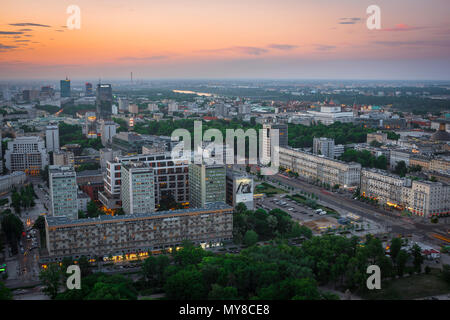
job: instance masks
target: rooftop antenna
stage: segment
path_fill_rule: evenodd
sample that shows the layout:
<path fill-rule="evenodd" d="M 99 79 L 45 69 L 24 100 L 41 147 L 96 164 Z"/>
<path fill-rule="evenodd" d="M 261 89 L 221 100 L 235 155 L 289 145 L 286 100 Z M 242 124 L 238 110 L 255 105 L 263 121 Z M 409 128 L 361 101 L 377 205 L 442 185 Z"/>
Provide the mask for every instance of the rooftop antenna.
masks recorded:
<path fill-rule="evenodd" d="M 133 84 L 133 72 L 131 72 L 131 84 Z"/>

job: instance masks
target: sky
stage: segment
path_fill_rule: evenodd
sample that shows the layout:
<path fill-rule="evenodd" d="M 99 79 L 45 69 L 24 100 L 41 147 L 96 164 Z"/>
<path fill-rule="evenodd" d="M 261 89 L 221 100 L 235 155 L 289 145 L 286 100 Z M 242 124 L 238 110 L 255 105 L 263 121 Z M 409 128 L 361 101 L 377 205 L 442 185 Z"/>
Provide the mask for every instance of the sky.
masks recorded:
<path fill-rule="evenodd" d="M 0 15 L 0 79 L 45 79 L 126 78 L 133 72 L 134 79 L 187 78 L 351 79 L 450 80 L 450 1 L 446 0 L 208 0 L 42 0 L 2 0 Z M 381 30 L 368 30 L 366 22 L 370 15 L 366 13 L 367 6 L 378 5 L 381 13 Z M 80 29 L 68 29 L 67 19 L 72 15 L 66 11 L 71 4 L 80 7 Z"/>

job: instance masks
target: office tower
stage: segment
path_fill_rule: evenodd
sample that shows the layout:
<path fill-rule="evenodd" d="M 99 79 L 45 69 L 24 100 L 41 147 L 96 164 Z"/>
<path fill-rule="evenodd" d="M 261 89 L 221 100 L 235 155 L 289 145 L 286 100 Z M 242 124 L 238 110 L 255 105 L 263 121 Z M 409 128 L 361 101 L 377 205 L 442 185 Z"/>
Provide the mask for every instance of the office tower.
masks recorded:
<path fill-rule="evenodd" d="M 61 98 L 64 98 L 71 97 L 71 92 L 70 79 L 69 81 L 67 77 L 66 78 L 65 80 L 60 80 L 60 94 Z"/>
<path fill-rule="evenodd" d="M 98 84 L 97 87 L 96 105 L 97 113 L 97 117 L 100 119 L 110 119 L 112 114 L 112 104 L 113 100 L 112 93 L 112 88 L 110 84 Z"/>
<path fill-rule="evenodd" d="M 116 123 L 112 121 L 101 120 L 101 126 L 100 124 L 101 130 L 101 140 L 103 145 L 106 146 L 111 144 L 112 143 L 112 139 L 116 134 Z"/>
<path fill-rule="evenodd" d="M 56 125 L 50 125 L 46 127 L 46 144 L 47 152 L 54 152 L 58 151 L 60 146 L 59 141 L 59 127 Z"/>
<path fill-rule="evenodd" d="M 226 175 L 226 199 L 228 204 L 234 207 L 239 203 L 245 204 L 248 210 L 254 210 L 253 193 L 253 177 L 247 174 L 237 171 L 231 170 L 227 170 Z"/>
<path fill-rule="evenodd" d="M 43 98 L 50 98 L 54 96 L 54 91 L 52 87 L 48 86 L 43 86 L 42 88 L 41 86 L 40 97 Z"/>
<path fill-rule="evenodd" d="M 92 96 L 93 94 L 93 88 L 92 83 L 86 82 L 85 85 L 85 92 L 86 96 Z"/>
<path fill-rule="evenodd" d="M 85 117 L 85 133 L 87 138 L 97 138 L 97 120 L 96 113 L 94 112 L 86 112 Z"/>
<path fill-rule="evenodd" d="M 23 171 L 29 175 L 39 175 L 41 170 L 48 164 L 48 156 L 44 141 L 38 136 L 26 136 L 22 137 L 18 137 L 13 140 L 8 142 L 8 148 L 5 154 L 5 162 L 6 168 L 12 172 L 17 171 Z"/>
<path fill-rule="evenodd" d="M 121 176 L 122 180 L 121 189 L 122 208 L 126 214 L 136 214 L 153 212 L 155 209 L 154 175 L 153 170 L 148 163 L 140 162 L 129 162 L 121 165 Z"/>
<path fill-rule="evenodd" d="M 127 98 L 122 98 L 122 97 L 118 99 L 119 107 L 119 111 L 126 111 L 128 110 L 129 102 Z"/>
<path fill-rule="evenodd" d="M 262 160 L 265 164 L 272 160 L 272 149 L 276 146 L 272 142 L 271 134 L 272 130 L 278 130 L 278 147 L 284 147 L 288 146 L 288 126 L 285 124 L 263 124 L 262 150 Z"/>
<path fill-rule="evenodd" d="M 51 212 L 54 217 L 66 217 L 70 219 L 78 219 L 78 202 L 77 197 L 78 189 L 76 179 L 76 174 L 72 166 L 55 166 L 49 166 L 50 202 L 51 200 Z"/>
<path fill-rule="evenodd" d="M 328 158 L 334 158 L 334 150 L 335 146 L 334 139 L 330 138 L 322 137 L 318 138 L 314 137 L 313 142 L 313 153 L 318 155 L 322 155 Z"/>
<path fill-rule="evenodd" d="M 189 183 L 190 205 L 191 208 L 200 208 L 214 202 L 225 202 L 226 194 L 226 169 L 224 165 L 208 165 L 191 163 L 189 166 Z"/>

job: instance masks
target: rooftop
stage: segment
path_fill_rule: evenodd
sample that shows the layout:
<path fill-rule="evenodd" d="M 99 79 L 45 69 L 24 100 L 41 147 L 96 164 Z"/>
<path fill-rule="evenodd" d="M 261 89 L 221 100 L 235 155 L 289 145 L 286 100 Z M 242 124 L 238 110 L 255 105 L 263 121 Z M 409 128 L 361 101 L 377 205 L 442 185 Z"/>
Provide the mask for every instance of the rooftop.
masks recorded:
<path fill-rule="evenodd" d="M 49 226 L 80 225 L 88 223 L 107 222 L 118 222 L 122 220 L 125 221 L 129 219 L 144 218 L 162 216 L 170 216 L 176 214 L 183 214 L 199 212 L 218 210 L 232 210 L 232 207 L 222 202 L 214 202 L 216 203 L 211 203 L 202 208 L 194 208 L 175 210 L 161 211 L 157 212 L 143 213 L 128 215 L 113 216 L 107 215 L 102 215 L 96 218 L 75 219 L 75 220 L 65 217 L 45 216 L 46 221 Z"/>

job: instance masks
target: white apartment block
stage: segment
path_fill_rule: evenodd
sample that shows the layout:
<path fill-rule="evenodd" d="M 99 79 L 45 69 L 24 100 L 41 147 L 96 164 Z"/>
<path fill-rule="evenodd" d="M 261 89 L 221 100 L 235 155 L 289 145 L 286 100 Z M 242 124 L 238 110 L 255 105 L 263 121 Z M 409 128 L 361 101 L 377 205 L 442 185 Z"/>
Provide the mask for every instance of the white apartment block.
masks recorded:
<path fill-rule="evenodd" d="M 121 192 L 122 206 L 125 213 L 130 214 L 147 213 L 155 211 L 154 172 L 153 168 L 151 168 L 149 164 L 144 162 L 130 162 L 122 165 L 121 168 L 121 179 L 122 177 Z"/>
<path fill-rule="evenodd" d="M 381 204 L 387 204 L 392 206 L 399 205 L 403 202 L 402 192 L 404 187 L 411 187 L 411 179 L 402 178 L 397 175 L 391 174 L 384 170 L 363 168 L 361 171 L 361 180 L 360 193 L 366 197 L 373 197 L 379 200 Z"/>
<path fill-rule="evenodd" d="M 76 180 L 76 173 L 72 166 L 49 166 L 49 173 L 50 196 L 51 206 L 51 214 L 56 217 L 66 217 L 70 219 L 78 219 L 78 188 Z"/>
<path fill-rule="evenodd" d="M 403 200 L 406 205 L 406 208 L 414 214 L 427 218 L 434 215 L 446 215 L 450 213 L 450 185 L 444 184 L 440 182 L 420 181 L 412 181 L 411 189 L 407 187 L 403 188 Z"/>
<path fill-rule="evenodd" d="M 342 187 L 346 188 L 360 185 L 360 181 L 361 165 L 358 163 L 348 163 L 341 161 L 327 158 L 298 150 L 288 147 L 279 147 L 279 156 L 280 166 L 291 170 L 297 173 L 302 177 L 307 179 L 311 182 L 318 181 L 332 185 L 338 184 Z"/>
<path fill-rule="evenodd" d="M 313 142 L 313 153 L 317 155 L 322 155 L 328 158 L 334 158 L 334 156 L 335 150 L 334 152 L 335 144 L 334 139 L 330 138 L 322 137 L 318 138 L 314 137 Z"/>
<path fill-rule="evenodd" d="M 112 143 L 112 139 L 116 134 L 116 123 L 112 121 L 102 120 L 100 125 L 101 129 L 101 139 L 102 143 L 104 146 L 108 145 Z"/>
<path fill-rule="evenodd" d="M 41 170 L 48 164 L 48 155 L 43 140 L 38 136 L 26 136 L 22 137 L 18 137 L 12 141 L 8 141 L 8 148 L 5 154 L 5 163 L 6 167 L 10 172 L 19 171 L 23 171 L 29 175 L 39 175 Z"/>

